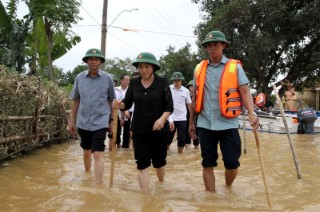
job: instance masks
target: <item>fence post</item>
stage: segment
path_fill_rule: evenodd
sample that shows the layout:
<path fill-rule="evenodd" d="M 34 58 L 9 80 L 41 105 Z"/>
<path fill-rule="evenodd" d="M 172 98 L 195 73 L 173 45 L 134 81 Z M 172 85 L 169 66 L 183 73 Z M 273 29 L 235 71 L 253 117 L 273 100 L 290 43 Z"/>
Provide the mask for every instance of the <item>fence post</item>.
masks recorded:
<path fill-rule="evenodd" d="M 40 113 L 41 100 L 40 93 L 40 86 L 41 80 L 39 76 L 38 80 L 38 84 L 37 95 L 35 96 L 36 100 L 35 110 L 34 115 L 33 127 L 33 131 L 34 137 L 32 142 L 35 143 L 37 143 L 39 140 L 39 131 Z"/>

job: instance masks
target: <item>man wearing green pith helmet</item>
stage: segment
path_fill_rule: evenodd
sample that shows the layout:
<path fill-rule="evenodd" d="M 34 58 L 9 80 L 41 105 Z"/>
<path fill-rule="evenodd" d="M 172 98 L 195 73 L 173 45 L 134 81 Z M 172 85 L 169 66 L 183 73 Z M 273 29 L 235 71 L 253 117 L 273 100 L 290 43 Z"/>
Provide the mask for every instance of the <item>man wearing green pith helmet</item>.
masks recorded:
<path fill-rule="evenodd" d="M 173 102 L 168 80 L 167 79 L 156 75 L 156 71 L 160 69 L 159 63 L 154 55 L 148 52 L 141 52 L 132 63 L 137 69 L 140 74 L 140 76 L 131 80 L 127 91 L 123 100 L 114 100 L 113 103 L 114 108 L 119 108 L 122 110 L 129 110 L 134 102 L 134 110 L 131 125 L 133 145 L 134 147 L 134 156 L 137 164 L 139 184 L 142 192 L 149 192 L 149 178 L 148 169 L 152 164 L 155 169 L 159 181 L 162 182 L 165 176 L 165 169 L 167 153 L 167 149 L 166 142 L 169 130 L 169 124 L 167 119 L 173 110 Z"/>
<path fill-rule="evenodd" d="M 191 138 L 188 131 L 189 127 L 189 120 L 190 114 L 190 110 L 187 105 L 188 110 L 187 111 L 187 121 L 186 138 L 186 146 L 189 146 L 191 143 Z M 190 80 L 186 87 L 189 91 L 190 92 L 190 96 L 191 100 L 194 98 L 195 98 L 194 81 L 195 80 Z M 193 141 L 194 148 L 197 149 L 199 148 L 199 140 L 197 137 L 196 139 L 192 139 Z"/>
<path fill-rule="evenodd" d="M 202 160 L 203 174 L 203 178 L 206 191 L 215 192 L 215 180 L 214 169 L 217 165 L 218 153 L 218 144 L 219 144 L 225 169 L 225 182 L 227 186 L 231 186 L 238 174 L 239 160 L 241 153 L 241 142 L 238 130 L 239 121 L 238 116 L 240 113 L 242 105 L 249 111 L 253 111 L 253 100 L 248 87 L 249 82 L 242 67 L 241 62 L 237 60 L 230 59 L 224 56 L 223 50 L 228 47 L 230 43 L 222 32 L 218 31 L 211 31 L 206 36 L 201 45 L 207 50 L 209 59 L 201 61 L 195 68 L 194 78 L 196 95 L 193 101 L 189 122 L 189 134 L 193 139 L 197 139 L 195 123 L 195 118 L 197 114 L 197 132 L 200 143 Z M 258 128 L 258 118 L 252 115 L 248 118 L 254 129 Z"/>
<path fill-rule="evenodd" d="M 174 83 L 170 85 L 170 89 L 172 94 L 174 105 L 173 103 L 174 107 L 173 113 L 169 116 L 170 128 L 173 128 L 172 129 L 169 133 L 169 137 L 167 141 L 168 151 L 172 142 L 176 132 L 177 132 L 177 140 L 178 152 L 179 154 L 183 153 L 183 150 L 186 145 L 186 133 L 185 135 L 187 124 L 187 111 L 191 109 L 190 104 L 191 106 L 191 101 L 190 94 L 189 90 L 183 86 L 182 85 L 182 80 L 184 80 L 183 74 L 180 72 L 174 72 L 171 78 L 172 82 Z"/>
<path fill-rule="evenodd" d="M 105 141 L 107 131 L 112 135 L 112 120 L 110 120 L 111 114 L 111 104 L 115 97 L 115 93 L 113 83 L 113 79 L 111 75 L 101 70 L 100 65 L 106 61 L 100 50 L 95 48 L 90 48 L 82 59 L 82 61 L 88 65 L 88 70 L 80 73 L 76 77 L 70 96 L 72 100 L 72 107 L 68 124 L 68 129 L 71 134 L 76 134 L 76 129 L 81 139 L 80 145 L 83 150 L 83 159 L 85 170 L 91 171 L 92 156 L 94 161 L 94 169 L 96 181 L 100 185 L 103 181 L 104 164 L 103 157 L 103 153 L 105 149 L 104 141 Z"/>

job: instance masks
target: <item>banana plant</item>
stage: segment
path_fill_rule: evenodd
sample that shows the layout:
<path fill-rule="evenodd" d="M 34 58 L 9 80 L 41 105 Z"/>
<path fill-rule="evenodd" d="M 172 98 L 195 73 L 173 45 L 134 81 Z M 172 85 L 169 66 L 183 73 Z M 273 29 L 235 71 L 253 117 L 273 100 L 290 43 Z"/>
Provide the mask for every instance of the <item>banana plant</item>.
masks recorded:
<path fill-rule="evenodd" d="M 0 42 L 0 63 L 8 66 L 11 70 L 15 70 L 22 74 L 23 71 L 23 67 L 26 62 L 24 56 L 25 42 L 30 24 L 31 19 L 29 17 L 25 17 L 22 19 L 18 19 L 16 16 L 17 6 L 19 2 L 18 0 L 9 0 L 7 7 L 7 11 L 1 1 L 0 4 L 0 31 L 1 35 Z"/>
<path fill-rule="evenodd" d="M 78 16 L 79 12 L 80 1 L 74 0 L 66 0 L 62 1 L 58 0 L 24 0 L 30 12 L 19 20 L 16 15 L 19 0 L 10 0 L 5 8 L 0 0 L 0 30 L 1 34 L 0 43 L 0 64 L 4 64 L 12 69 L 21 73 L 25 64 L 28 63 L 30 70 L 29 74 L 36 74 L 45 76 L 49 76 L 50 79 L 55 82 L 58 75 L 52 65 L 53 61 L 64 55 L 74 46 L 81 41 L 80 37 L 74 34 L 71 30 L 71 24 L 75 24 L 81 18 Z"/>
<path fill-rule="evenodd" d="M 49 75 L 51 80 L 56 83 L 56 74 L 54 73 L 53 62 L 56 58 L 57 59 L 63 55 L 75 45 L 80 41 L 80 37 L 73 34 L 71 30 L 71 24 L 75 24 L 78 20 L 82 19 L 78 16 L 79 12 L 80 1 L 74 0 L 66 0 L 62 1 L 58 0 L 44 0 L 40 1 L 36 0 L 27 0 L 26 3 L 29 7 L 30 13 L 33 18 L 33 20 L 37 20 L 35 27 L 42 32 L 34 31 L 32 33 L 38 33 L 39 36 L 45 34 L 45 42 L 43 42 L 43 37 L 38 37 L 38 40 L 32 41 L 37 43 L 33 45 L 39 47 L 39 58 L 41 66 L 47 71 Z M 46 55 L 42 54 L 44 49 L 46 50 Z"/>

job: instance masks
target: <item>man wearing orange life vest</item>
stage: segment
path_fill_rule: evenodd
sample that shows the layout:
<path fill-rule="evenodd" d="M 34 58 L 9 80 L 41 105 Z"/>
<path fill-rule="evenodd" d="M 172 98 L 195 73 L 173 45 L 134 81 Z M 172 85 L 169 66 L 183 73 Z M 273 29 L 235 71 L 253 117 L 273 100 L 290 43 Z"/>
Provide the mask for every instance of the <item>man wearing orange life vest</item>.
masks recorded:
<path fill-rule="evenodd" d="M 223 54 L 223 50 L 229 46 L 229 43 L 222 32 L 218 31 L 211 31 L 205 38 L 202 44 L 206 49 L 210 58 L 201 62 L 195 69 L 195 73 L 194 80 L 195 84 L 196 96 L 193 100 L 192 108 L 189 121 L 189 133 L 192 138 L 196 139 L 196 133 L 195 118 L 197 114 L 197 131 L 200 142 L 203 172 L 203 178 L 206 191 L 215 192 L 215 182 L 214 167 L 217 166 L 218 152 L 218 143 L 220 143 L 220 148 L 225 168 L 225 182 L 227 186 L 231 186 L 237 175 L 240 164 L 239 160 L 241 153 L 241 142 L 238 130 L 239 121 L 237 117 L 241 109 L 241 104 L 250 112 L 254 110 L 252 96 L 247 85 L 249 82 L 239 61 L 226 58 Z M 259 124 L 258 119 L 255 115 L 251 115 L 249 120 L 254 129 L 257 129 Z"/>

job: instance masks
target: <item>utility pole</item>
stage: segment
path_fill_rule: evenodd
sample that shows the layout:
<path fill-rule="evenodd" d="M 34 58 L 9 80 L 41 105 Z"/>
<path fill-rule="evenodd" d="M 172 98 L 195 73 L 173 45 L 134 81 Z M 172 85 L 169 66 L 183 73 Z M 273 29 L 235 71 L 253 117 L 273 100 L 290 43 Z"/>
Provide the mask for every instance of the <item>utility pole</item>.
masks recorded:
<path fill-rule="evenodd" d="M 101 51 L 103 56 L 106 57 L 106 45 L 107 29 L 107 12 L 108 4 L 108 0 L 104 0 L 103 5 L 102 23 L 101 30 Z M 105 63 L 101 64 L 101 69 L 104 70 L 105 68 Z"/>

